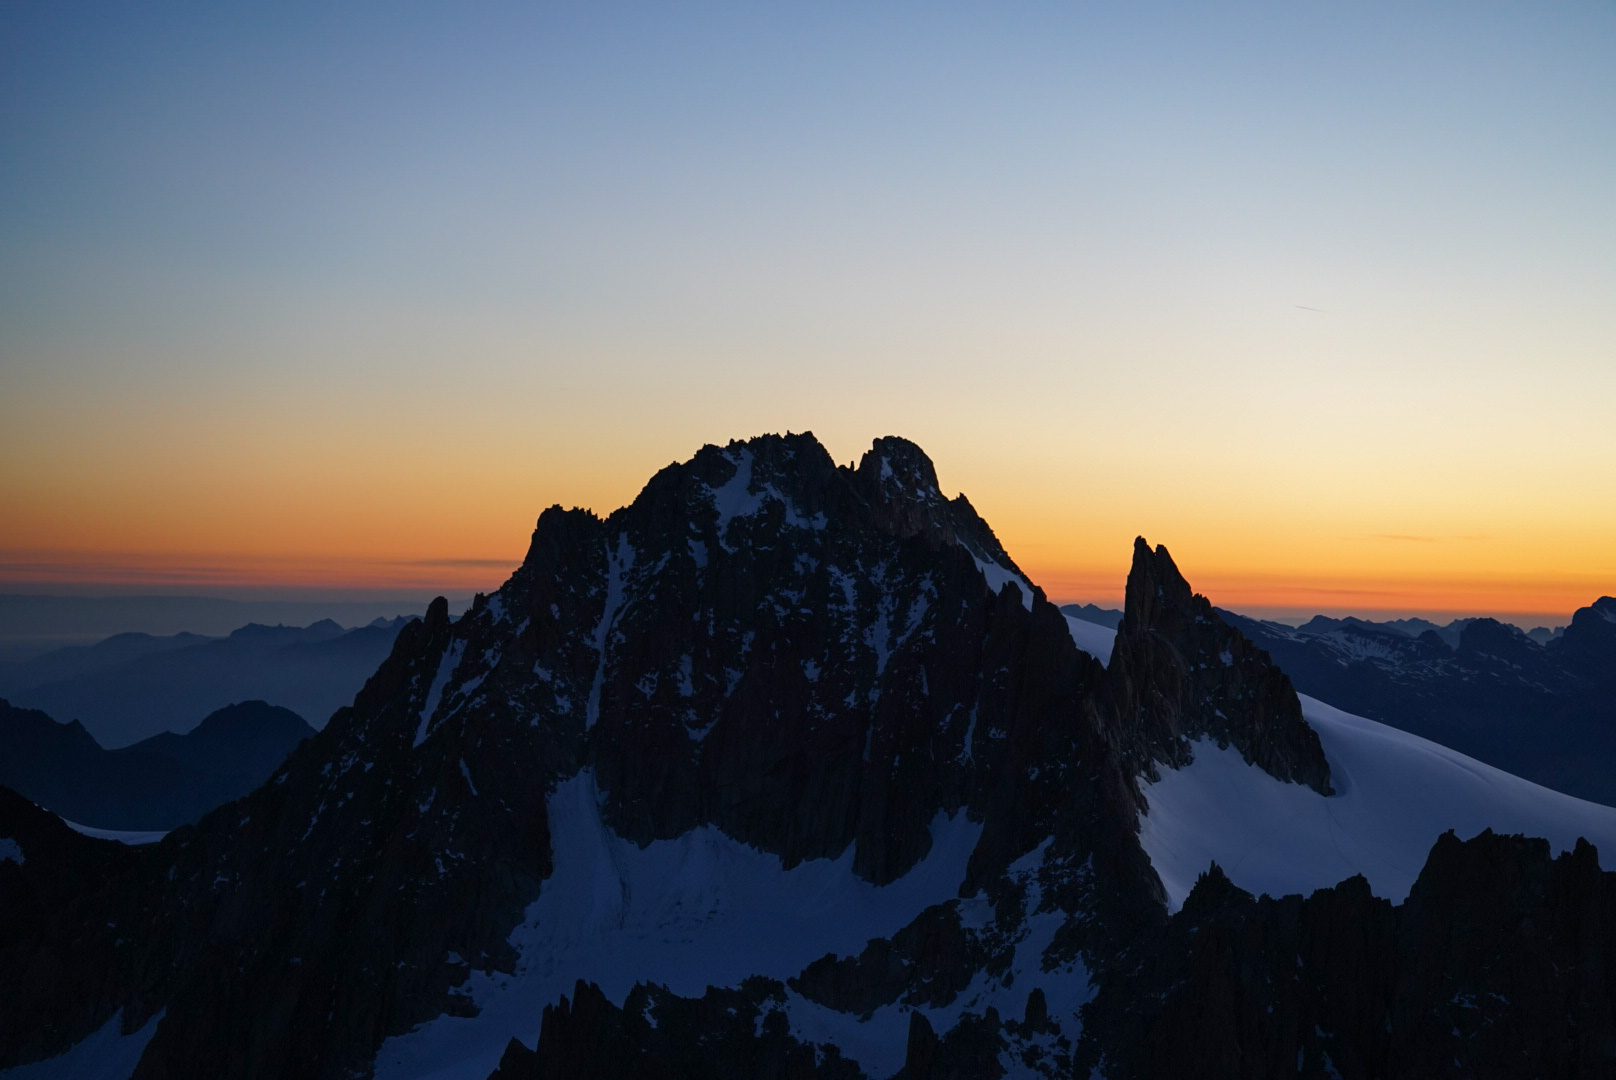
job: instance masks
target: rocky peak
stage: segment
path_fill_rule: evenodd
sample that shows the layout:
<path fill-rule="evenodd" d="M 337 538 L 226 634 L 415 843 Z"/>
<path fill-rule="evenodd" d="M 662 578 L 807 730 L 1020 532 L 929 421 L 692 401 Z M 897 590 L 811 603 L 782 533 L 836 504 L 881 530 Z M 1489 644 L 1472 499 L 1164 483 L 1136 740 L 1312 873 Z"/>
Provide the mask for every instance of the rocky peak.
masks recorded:
<path fill-rule="evenodd" d="M 1286 781 L 1305 784 L 1325 794 L 1330 793 L 1329 768 L 1317 736 L 1302 717 L 1300 703 L 1288 677 L 1243 634 L 1220 618 L 1205 597 L 1195 594 L 1163 545 L 1153 549 L 1142 537 L 1136 539 L 1123 616 L 1109 668 L 1124 742 L 1140 769 L 1149 769 L 1152 760 L 1179 767 L 1193 759 L 1192 741 L 1205 737 L 1238 748 L 1245 760 Z"/>
<path fill-rule="evenodd" d="M 1532 641 L 1518 628 L 1491 618 L 1477 618 L 1467 623 L 1461 631 L 1458 651 L 1461 655 L 1476 654 L 1518 665 L 1540 663 L 1544 656 L 1543 647 Z"/>
<path fill-rule="evenodd" d="M 1018 576 L 1023 576 L 985 521 L 978 515 L 963 493 L 952 500 L 943 497 L 932 461 L 918 446 L 898 436 L 878 437 L 853 472 L 853 486 L 870 505 L 882 527 L 902 537 L 923 536 L 936 544 L 959 544 L 982 562 L 995 563 Z"/>
<path fill-rule="evenodd" d="M 917 445 L 899 437 L 889 436 L 876 439 L 871 449 L 864 454 L 854 474 L 854 480 L 860 492 L 873 506 L 911 508 L 918 506 L 938 506 L 946 502 L 941 492 L 933 463 Z"/>
<path fill-rule="evenodd" d="M 1616 680 L 1616 598 L 1606 596 L 1577 611 L 1561 636 L 1549 646 L 1568 668 L 1584 679 L 1601 686 Z"/>

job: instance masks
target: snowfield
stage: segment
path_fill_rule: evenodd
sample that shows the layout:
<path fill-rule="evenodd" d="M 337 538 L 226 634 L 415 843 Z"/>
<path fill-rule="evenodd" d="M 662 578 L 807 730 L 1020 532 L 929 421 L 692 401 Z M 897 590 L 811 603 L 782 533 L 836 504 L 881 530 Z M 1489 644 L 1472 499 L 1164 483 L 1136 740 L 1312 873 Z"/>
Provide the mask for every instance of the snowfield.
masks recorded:
<path fill-rule="evenodd" d="M 657 983 L 685 996 L 701 996 L 708 986 L 735 986 L 754 973 L 785 980 L 826 954 L 857 955 L 871 938 L 892 936 L 926 907 L 954 898 L 982 828 L 962 815 L 932 823 L 932 851 L 903 878 L 880 888 L 852 874 L 852 848 L 836 859 L 811 860 L 785 870 L 780 860 L 706 827 L 642 848 L 613 834 L 601 820 L 594 776 L 586 771 L 560 784 L 547 800 L 555 869 L 510 939 L 521 955 L 515 975 L 474 971 L 464 987 L 481 1010 L 475 1018 L 443 1016 L 384 1044 L 375 1063 L 377 1080 L 482 1080 L 494 1069 L 511 1036 L 534 1045 L 544 1006 L 572 993 L 578 978 L 598 983 L 608 998 L 620 1004 L 636 982 Z M 809 1028 L 857 1021 L 794 997 Z M 907 1028 L 906 1011 L 891 1046 L 897 1057 L 889 1072 L 901 1066 Z"/>
<path fill-rule="evenodd" d="M 1318 733 L 1330 764 L 1335 795 L 1325 798 L 1303 785 L 1284 783 L 1242 760 L 1239 752 L 1204 741 L 1196 745 L 1194 762 L 1181 770 L 1161 769 L 1161 780 L 1144 788 L 1150 811 L 1142 821 L 1141 838 L 1176 911 L 1203 870 L 1215 859 L 1235 883 L 1256 894 L 1307 893 L 1361 872 L 1376 894 L 1398 903 L 1405 899 L 1438 835 L 1450 829 L 1466 840 L 1485 830 L 1548 838 L 1556 852 L 1571 848 L 1581 836 L 1606 853 L 1616 852 L 1616 810 L 1549 790 L 1421 738 L 1301 696 L 1305 719 Z"/>

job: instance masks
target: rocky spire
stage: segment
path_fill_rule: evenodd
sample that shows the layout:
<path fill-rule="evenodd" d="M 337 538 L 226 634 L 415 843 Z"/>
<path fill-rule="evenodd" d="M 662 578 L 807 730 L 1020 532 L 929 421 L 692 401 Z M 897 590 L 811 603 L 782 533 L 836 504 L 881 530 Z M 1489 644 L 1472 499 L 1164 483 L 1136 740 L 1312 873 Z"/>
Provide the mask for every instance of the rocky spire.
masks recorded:
<path fill-rule="evenodd" d="M 1193 592 L 1163 545 L 1153 549 L 1142 537 L 1137 539 L 1126 591 L 1125 609 L 1109 670 L 1122 728 L 1122 742 L 1141 769 L 1152 760 L 1179 767 L 1193 759 L 1192 741 L 1207 736 L 1222 746 L 1234 745 L 1245 759 L 1280 779 L 1305 784 L 1326 795 L 1331 792 L 1329 766 L 1316 733 L 1306 724 L 1292 683 L 1267 654 L 1217 615 L 1206 598 Z"/>

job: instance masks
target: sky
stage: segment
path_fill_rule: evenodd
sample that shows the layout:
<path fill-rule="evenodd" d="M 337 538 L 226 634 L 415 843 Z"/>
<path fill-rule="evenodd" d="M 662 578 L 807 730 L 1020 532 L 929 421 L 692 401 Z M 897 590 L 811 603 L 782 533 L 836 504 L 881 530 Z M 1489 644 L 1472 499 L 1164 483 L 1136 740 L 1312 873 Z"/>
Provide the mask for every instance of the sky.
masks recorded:
<path fill-rule="evenodd" d="M 946 492 L 965 491 L 1027 572 L 1057 600 L 1118 601 L 1135 534 L 1168 546 L 1192 582 L 1219 604 L 1259 613 L 1500 614 L 1552 624 L 1616 584 L 1616 3 L 1321 3 L 1229 4 L 0 4 L 0 591 L 490 590 L 519 562 L 537 513 L 554 502 L 608 511 L 631 500 L 652 473 L 704 445 L 771 431 L 812 431 L 844 462 L 887 433 L 913 438 L 934 458 Z"/>

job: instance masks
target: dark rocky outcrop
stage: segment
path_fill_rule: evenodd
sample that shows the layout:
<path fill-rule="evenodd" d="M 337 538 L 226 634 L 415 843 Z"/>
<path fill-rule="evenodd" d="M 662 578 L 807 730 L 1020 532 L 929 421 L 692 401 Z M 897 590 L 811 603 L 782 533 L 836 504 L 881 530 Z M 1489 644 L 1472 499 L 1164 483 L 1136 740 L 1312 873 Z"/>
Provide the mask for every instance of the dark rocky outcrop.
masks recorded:
<path fill-rule="evenodd" d="M 99 1029 L 117 1010 L 116 1000 L 126 993 L 116 956 L 129 929 L 112 912 L 119 910 L 114 895 L 140 857 L 135 849 L 81 835 L 9 788 L 0 787 L 0 841 L 14 857 L 0 856 L 0 990 L 0 1014 L 12 1022 L 0 1024 L 0 1062 L 13 1063 L 47 1056 Z"/>
<path fill-rule="evenodd" d="M 1164 546 L 1153 549 L 1141 538 L 1136 540 L 1127 587 L 1125 608 L 1110 665 L 1124 744 L 1140 769 L 1153 760 L 1178 767 L 1192 759 L 1191 741 L 1207 736 L 1222 746 L 1234 745 L 1246 759 L 1275 776 L 1329 794 L 1329 767 L 1316 733 L 1307 725 L 1290 679 L 1250 639 L 1219 617 L 1205 597 L 1193 593 Z"/>
<path fill-rule="evenodd" d="M 1120 1079 L 1197 1075 L 1237 1077 L 1433 1077 L 1616 1076 L 1616 874 L 1600 871 L 1595 851 L 1586 844 L 1552 859 L 1546 841 L 1484 833 L 1465 843 L 1448 834 L 1439 839 L 1408 899 L 1399 907 L 1374 897 L 1360 876 L 1307 897 L 1255 898 L 1233 886 L 1214 864 L 1161 934 L 1146 938 L 1104 978 L 1099 996 L 1084 1011 L 1085 1031 L 1077 1059 L 1079 1074 L 1103 1060 L 1106 1075 Z"/>
<path fill-rule="evenodd" d="M 513 1039 L 491 1080 L 638 1080 L 647 1076 L 674 1080 L 708 1080 L 713 1077 L 746 1077 L 761 1080 L 858 1080 L 865 1075 L 833 1046 L 803 1043 L 790 1034 L 782 985 L 755 977 L 734 989 L 710 988 L 702 998 L 682 998 L 656 986 L 636 985 L 618 1008 L 594 984 L 579 981 L 572 997 L 545 1008 L 536 1051 Z"/>
<path fill-rule="evenodd" d="M 991 949 L 987 936 L 970 933 L 963 927 L 955 904 L 931 906 L 890 939 L 873 939 L 857 957 L 826 956 L 789 981 L 790 987 L 807 998 L 842 1012 L 870 1016 L 878 1007 L 900 1001 L 908 1005 L 945 1005 L 953 1001 L 980 970 L 1003 969 L 1009 958 L 1004 951 Z"/>

